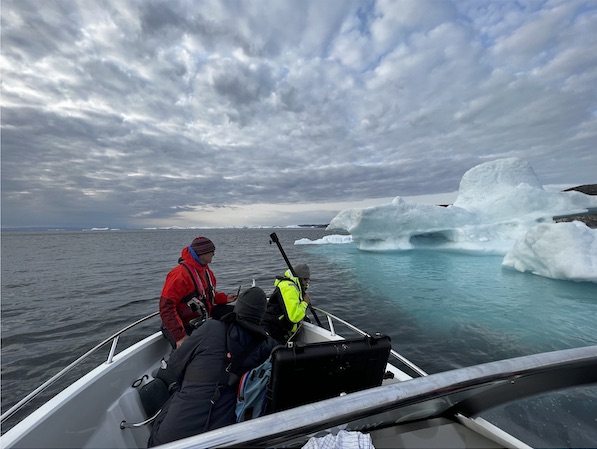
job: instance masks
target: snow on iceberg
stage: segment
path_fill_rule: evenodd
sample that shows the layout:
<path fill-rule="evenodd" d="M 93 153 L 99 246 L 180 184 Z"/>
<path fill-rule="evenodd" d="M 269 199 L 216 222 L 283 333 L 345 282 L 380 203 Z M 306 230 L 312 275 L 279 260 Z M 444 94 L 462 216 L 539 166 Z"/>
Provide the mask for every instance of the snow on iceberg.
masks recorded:
<path fill-rule="evenodd" d="M 568 192 L 549 192 L 544 190 L 532 168 L 528 162 L 517 158 L 508 158 L 486 163 L 476 166 L 464 174 L 461 180 L 458 196 L 453 206 L 464 209 L 479 216 L 480 220 L 486 223 L 522 218 L 525 222 L 545 218 L 551 221 L 552 216 L 569 214 L 582 213 L 588 208 L 597 206 L 597 198 L 576 191 Z"/>

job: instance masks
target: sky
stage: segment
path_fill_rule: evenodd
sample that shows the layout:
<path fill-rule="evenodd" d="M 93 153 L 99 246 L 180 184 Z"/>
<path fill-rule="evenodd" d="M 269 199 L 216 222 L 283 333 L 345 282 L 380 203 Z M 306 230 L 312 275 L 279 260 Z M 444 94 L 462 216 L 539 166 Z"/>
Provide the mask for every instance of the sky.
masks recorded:
<path fill-rule="evenodd" d="M 339 0 L 264 1 L 118 0 L 1 0 L 1 227 L 111 227 L 116 228 L 286 225 L 330 222 L 343 208 L 381 204 L 397 196 L 441 203 L 453 200 L 463 174 L 480 163 L 507 157 L 518 157 L 529 161 L 542 185 L 571 186 L 597 183 L 597 2 L 568 0 L 544 1 L 425 0 L 363 1 Z"/>

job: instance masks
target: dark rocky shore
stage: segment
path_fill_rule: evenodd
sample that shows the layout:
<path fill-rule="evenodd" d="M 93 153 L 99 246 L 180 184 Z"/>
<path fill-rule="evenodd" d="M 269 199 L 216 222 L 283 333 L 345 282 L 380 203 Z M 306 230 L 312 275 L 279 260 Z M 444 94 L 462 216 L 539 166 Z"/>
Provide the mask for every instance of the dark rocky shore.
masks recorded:
<path fill-rule="evenodd" d="M 588 226 L 591 228 L 597 228 L 597 214 L 593 213 L 594 214 L 581 214 L 572 216 L 560 217 L 554 217 L 554 221 L 559 222 L 570 222 L 575 220 L 584 222 Z M 583 185 L 571 188 L 564 190 L 565 191 L 578 191 L 590 195 L 597 195 L 597 184 L 590 184 L 588 185 Z"/>

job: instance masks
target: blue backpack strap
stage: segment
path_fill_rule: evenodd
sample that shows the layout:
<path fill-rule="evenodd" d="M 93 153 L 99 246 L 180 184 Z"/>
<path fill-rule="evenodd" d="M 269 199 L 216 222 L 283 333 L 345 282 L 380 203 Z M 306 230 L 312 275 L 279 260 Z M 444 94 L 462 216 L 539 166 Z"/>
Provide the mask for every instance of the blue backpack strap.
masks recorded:
<path fill-rule="evenodd" d="M 239 385 L 235 413 L 237 418 L 237 422 L 241 422 L 264 415 L 267 411 L 269 398 L 268 392 L 271 375 L 272 359 L 271 354 L 263 363 L 245 373 L 241 378 Z"/>
<path fill-rule="evenodd" d="M 236 357 L 227 358 L 223 364 L 224 366 L 218 381 L 213 395 L 210 401 L 210 407 L 204 430 L 205 431 L 209 430 L 210 421 L 214 405 L 216 404 L 220 397 L 222 388 L 231 386 L 237 383 L 240 377 L 237 373 L 239 368 L 247 358 L 257 347 L 262 342 L 262 338 L 253 334 L 251 343 L 244 347 L 242 352 Z M 230 324 L 228 324 L 226 332 L 226 356 L 229 352 L 229 334 Z M 203 373 L 203 370 L 194 370 L 191 375 Z M 195 378 L 188 378 L 185 373 L 185 380 L 195 380 Z"/>

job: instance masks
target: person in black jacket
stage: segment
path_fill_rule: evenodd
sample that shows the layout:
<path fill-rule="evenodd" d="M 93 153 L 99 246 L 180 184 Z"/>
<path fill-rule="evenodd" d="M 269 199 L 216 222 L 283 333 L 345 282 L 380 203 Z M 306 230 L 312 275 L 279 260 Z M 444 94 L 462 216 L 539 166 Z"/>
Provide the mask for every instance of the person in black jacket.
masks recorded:
<path fill-rule="evenodd" d="M 156 446 L 225 426 L 236 422 L 235 412 L 238 382 L 242 374 L 264 362 L 272 350 L 278 343 L 268 335 L 261 325 L 267 302 L 265 293 L 259 287 L 252 287 L 244 292 L 238 300 L 232 313 L 224 316 L 220 321 L 209 319 L 189 336 L 180 347 L 173 352 L 168 363 L 168 369 L 175 373 L 179 379 L 182 388 L 171 396 L 154 422 L 148 443 L 148 447 Z"/>

